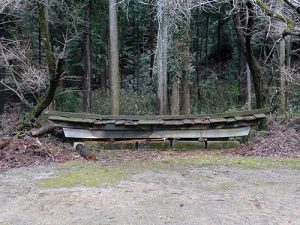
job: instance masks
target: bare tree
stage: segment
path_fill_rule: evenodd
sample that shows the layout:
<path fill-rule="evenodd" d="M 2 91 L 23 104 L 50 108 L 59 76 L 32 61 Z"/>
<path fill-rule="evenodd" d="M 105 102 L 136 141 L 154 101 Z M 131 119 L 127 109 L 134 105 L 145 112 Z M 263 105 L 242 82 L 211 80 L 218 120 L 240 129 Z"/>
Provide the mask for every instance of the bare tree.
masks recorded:
<path fill-rule="evenodd" d="M 14 93 L 15 93 L 22 102 L 28 105 L 28 102 L 25 96 L 29 94 L 33 95 L 36 98 L 38 98 L 37 94 L 45 90 L 47 85 L 47 81 L 46 70 L 42 67 L 35 65 L 29 60 L 28 55 L 29 49 L 30 47 L 28 43 L 21 44 L 21 41 L 2 40 L 0 44 L 0 68 L 6 75 L 0 81 L 1 84 Z"/>
<path fill-rule="evenodd" d="M 28 80 L 32 80 L 31 83 L 35 81 L 35 84 L 43 82 L 42 88 L 38 89 L 39 93 L 35 104 L 24 117 L 20 127 L 23 128 L 33 123 L 36 119 L 49 105 L 52 102 L 55 95 L 55 91 L 64 72 L 64 68 L 63 68 L 66 44 L 72 40 L 69 36 L 77 35 L 76 31 L 77 25 L 81 23 L 79 13 L 81 6 L 74 4 L 67 5 L 65 1 L 51 0 L 35 1 L 37 0 L 4 0 L 0 2 L 0 12 L 4 12 L 9 15 L 13 15 L 16 25 L 18 20 L 20 20 L 25 16 L 27 11 L 30 10 L 34 13 L 38 12 L 38 21 L 42 43 L 44 48 L 45 66 L 36 66 L 33 60 L 28 58 L 27 54 L 22 54 L 22 50 L 13 55 L 17 59 L 17 63 L 14 63 L 14 70 L 11 70 L 10 61 L 5 61 L 5 70 L 9 72 L 2 82 L 5 83 L 7 88 L 17 94 L 21 100 L 26 101 L 21 84 L 24 83 L 26 87 L 26 91 L 30 90 L 31 85 Z M 57 9 L 64 10 L 64 24 L 66 24 L 66 33 L 61 35 L 59 44 L 62 46 L 61 53 L 59 54 L 53 51 L 52 44 L 50 40 L 49 23 L 61 23 L 61 21 L 56 15 L 57 11 L 52 10 L 53 5 Z M 9 40 L 8 42 L 15 43 L 24 43 L 24 41 Z M 14 48 L 10 48 L 10 52 L 4 52 L 8 57 Z M 3 43 L 1 42 L 3 51 Z M 25 66 L 27 70 L 24 69 Z M 14 79 L 18 77 L 19 79 Z"/>

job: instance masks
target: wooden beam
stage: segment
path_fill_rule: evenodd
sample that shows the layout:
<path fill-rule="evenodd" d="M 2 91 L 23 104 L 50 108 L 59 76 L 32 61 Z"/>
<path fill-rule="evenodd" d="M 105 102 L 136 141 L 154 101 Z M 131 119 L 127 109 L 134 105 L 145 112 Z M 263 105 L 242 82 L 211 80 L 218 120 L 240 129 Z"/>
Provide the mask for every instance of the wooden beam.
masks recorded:
<path fill-rule="evenodd" d="M 169 115 L 157 116 L 141 116 L 137 115 L 137 116 L 122 115 L 118 116 L 108 115 L 103 115 L 84 113 L 58 112 L 60 111 L 50 111 L 46 113 L 51 121 L 52 119 L 53 121 L 53 116 L 55 116 L 67 118 L 80 118 L 96 120 L 134 120 L 138 121 L 139 120 L 175 120 L 194 119 L 221 118 L 240 117 L 252 115 L 257 114 L 265 114 L 269 112 L 269 109 L 265 108 L 261 109 L 259 109 L 248 111 L 234 112 L 218 114 L 200 115 L 190 115 L 192 116 L 185 115 L 181 115 L 173 116 Z"/>
<path fill-rule="evenodd" d="M 113 131 L 95 130 L 81 129 L 63 128 L 64 133 L 67 138 L 92 139 L 104 139 L 108 138 L 125 139 L 139 139 L 152 138 L 150 139 L 157 138 L 223 138 L 241 136 L 247 136 L 249 133 L 250 127 L 240 127 L 242 128 L 219 129 L 197 130 L 166 130 L 168 129 L 160 130 L 148 130 L 126 131 Z"/>

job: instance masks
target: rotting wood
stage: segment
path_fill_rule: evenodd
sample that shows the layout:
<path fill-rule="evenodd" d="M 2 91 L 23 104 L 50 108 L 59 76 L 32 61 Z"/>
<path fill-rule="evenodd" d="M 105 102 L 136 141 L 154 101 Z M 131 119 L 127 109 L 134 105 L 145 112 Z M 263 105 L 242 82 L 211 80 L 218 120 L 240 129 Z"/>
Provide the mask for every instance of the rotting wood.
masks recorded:
<path fill-rule="evenodd" d="M 258 119 L 261 119 L 266 117 L 266 115 L 261 113 L 259 114 L 254 114 L 253 116 Z"/>
<path fill-rule="evenodd" d="M 152 119 L 144 120 L 142 119 L 137 122 L 139 126 L 140 125 L 147 125 L 158 124 L 162 124 L 165 122 L 162 120 L 150 120 Z"/>
<path fill-rule="evenodd" d="M 183 125 L 184 124 L 182 120 L 167 120 L 162 123 L 165 125 Z"/>
<path fill-rule="evenodd" d="M 183 122 L 185 124 L 195 124 L 194 120 L 190 119 L 184 119 Z"/>
<path fill-rule="evenodd" d="M 253 116 L 245 116 L 244 119 L 246 121 L 255 120 L 257 119 Z"/>
<path fill-rule="evenodd" d="M 210 122 L 209 118 L 202 118 L 200 119 L 194 119 L 194 123 L 197 124 L 209 124 Z"/>
<path fill-rule="evenodd" d="M 231 123 L 236 121 L 236 119 L 234 118 L 228 118 L 226 121 L 227 123 Z"/>
<path fill-rule="evenodd" d="M 88 150 L 86 148 L 83 143 L 81 143 L 75 142 L 74 145 L 75 150 L 77 150 L 81 156 L 87 160 L 91 161 L 95 161 L 96 159 L 96 155 Z"/>
<path fill-rule="evenodd" d="M 246 131 L 248 131 L 250 126 L 255 126 L 260 124 L 261 120 L 265 118 L 265 114 L 260 112 L 263 110 L 253 110 L 248 112 L 238 113 L 240 115 L 236 117 L 236 113 L 222 114 L 224 117 L 217 117 L 216 114 L 210 116 L 193 116 L 193 118 L 186 118 L 190 116 L 116 116 L 108 115 L 106 116 L 90 114 L 80 114 L 68 113 L 64 116 L 65 113 L 60 113 L 49 116 L 49 120 L 52 120 L 56 127 L 62 127 L 67 138 L 92 139 L 106 139 L 113 138 L 121 140 L 124 139 L 142 139 L 165 138 L 191 139 L 204 137 L 209 138 L 224 138 L 249 135 Z M 75 116 L 74 118 L 69 116 Z"/>
<path fill-rule="evenodd" d="M 210 123 L 224 123 L 228 121 L 224 118 L 212 118 L 211 120 L 210 118 Z"/>
<path fill-rule="evenodd" d="M 59 121 L 74 122 L 91 123 L 95 123 L 99 124 L 98 120 L 97 122 L 93 119 L 80 118 L 76 117 L 71 117 L 55 116 L 51 116 L 50 115 L 49 120 L 54 121 Z"/>
<path fill-rule="evenodd" d="M 94 124 L 101 125 L 109 124 L 113 124 L 117 121 L 113 120 L 98 120 L 94 121 Z"/>
<path fill-rule="evenodd" d="M 269 108 L 264 108 L 262 109 L 257 109 L 249 111 L 242 111 L 226 113 L 217 114 L 201 115 L 181 115 L 175 116 L 167 115 L 159 116 L 155 115 L 151 116 L 142 116 L 138 115 L 134 116 L 122 115 L 118 116 L 108 115 L 101 115 L 97 114 L 81 113 L 61 112 L 57 111 L 50 111 L 45 114 L 49 116 L 50 119 L 53 116 L 58 116 L 66 118 L 83 118 L 87 119 L 108 120 L 131 120 L 135 121 L 140 120 L 149 120 L 147 119 L 157 120 L 161 119 L 164 120 L 168 120 L 189 119 L 197 119 L 216 118 L 220 118 L 241 117 L 249 115 L 260 114 L 265 114 L 269 112 Z"/>
<path fill-rule="evenodd" d="M 237 121 L 242 121 L 244 118 L 241 116 L 236 116 L 233 118 Z"/>
<path fill-rule="evenodd" d="M 185 130 L 203 130 L 211 128 L 216 128 L 217 125 L 222 125 L 226 128 L 232 128 L 250 126 L 256 126 L 259 119 L 243 121 L 238 121 L 222 123 L 201 123 L 187 124 L 183 123 L 182 125 L 159 124 L 139 125 L 135 122 L 130 123 L 126 123 L 122 125 L 108 124 L 102 124 L 80 123 L 60 121 L 53 121 L 55 127 L 60 128 L 65 128 L 84 129 L 97 130 L 112 131 L 117 130 L 121 131 L 140 130 L 153 130 L 164 129 L 168 126 L 168 129 Z"/>
<path fill-rule="evenodd" d="M 35 137 L 44 135 L 50 133 L 55 129 L 55 125 L 51 122 L 50 122 L 45 125 L 37 129 L 35 129 L 31 131 L 30 132 L 31 136 Z"/>
<path fill-rule="evenodd" d="M 115 123 L 115 125 L 123 125 L 129 122 L 126 120 L 116 120 Z"/>

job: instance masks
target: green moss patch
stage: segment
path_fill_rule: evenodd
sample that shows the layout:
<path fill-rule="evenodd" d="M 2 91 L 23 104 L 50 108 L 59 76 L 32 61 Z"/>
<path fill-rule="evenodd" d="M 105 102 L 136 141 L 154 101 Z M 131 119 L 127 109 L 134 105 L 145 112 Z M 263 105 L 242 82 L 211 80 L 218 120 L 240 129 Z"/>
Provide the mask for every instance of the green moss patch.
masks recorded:
<path fill-rule="evenodd" d="M 86 186 L 84 187 L 102 186 L 111 185 L 119 180 L 127 177 L 129 175 L 125 171 L 120 168 L 104 168 L 98 164 L 92 163 L 74 162 L 76 163 L 68 163 L 63 165 L 55 172 L 54 176 L 49 178 L 43 179 L 39 182 L 38 186 L 41 187 L 52 188 L 75 187 Z"/>
<path fill-rule="evenodd" d="M 107 143 L 103 142 L 99 142 L 95 144 L 86 144 L 86 145 L 88 149 L 97 151 L 98 150 L 120 150 L 124 149 L 135 150 L 136 146 L 134 142 L 126 143 L 127 142 Z M 156 141 L 142 142 L 138 144 L 138 148 L 142 150 L 172 150 L 171 146 L 170 141 L 166 140 L 168 141 Z M 205 143 L 200 141 L 175 141 L 174 144 L 174 150 L 201 150 L 205 149 Z M 207 149 L 230 149 L 238 147 L 240 143 L 237 141 L 208 141 Z"/>
<path fill-rule="evenodd" d="M 265 158 L 240 157 L 232 156 L 205 155 L 196 155 L 198 156 L 193 156 L 182 158 L 179 157 L 173 158 L 168 157 L 164 159 L 170 163 L 174 163 L 182 165 L 206 166 L 220 165 L 227 166 L 232 166 L 252 169 L 259 168 L 275 168 L 300 169 L 300 159 L 296 158 L 273 159 Z"/>

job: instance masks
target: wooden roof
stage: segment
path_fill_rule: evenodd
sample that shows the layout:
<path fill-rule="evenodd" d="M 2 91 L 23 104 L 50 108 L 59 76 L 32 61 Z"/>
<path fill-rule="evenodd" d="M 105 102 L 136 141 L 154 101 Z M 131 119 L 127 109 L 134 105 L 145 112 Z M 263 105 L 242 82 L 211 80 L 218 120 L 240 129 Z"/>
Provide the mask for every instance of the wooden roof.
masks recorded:
<path fill-rule="evenodd" d="M 57 123 L 79 123 L 99 125 L 113 124 L 117 126 L 119 125 L 128 126 L 143 126 L 166 125 L 179 126 L 199 124 L 212 124 L 231 123 L 243 121 L 254 121 L 259 120 L 266 117 L 266 114 L 269 110 L 265 108 L 263 109 L 258 109 L 250 111 L 234 112 L 218 114 L 202 115 L 180 115 L 176 116 L 168 115 L 159 116 L 155 115 L 151 116 L 141 116 L 137 115 L 133 116 L 123 115 L 116 116 L 112 115 L 101 115 L 97 114 L 81 113 L 61 112 L 57 111 L 47 112 L 48 119 Z"/>

